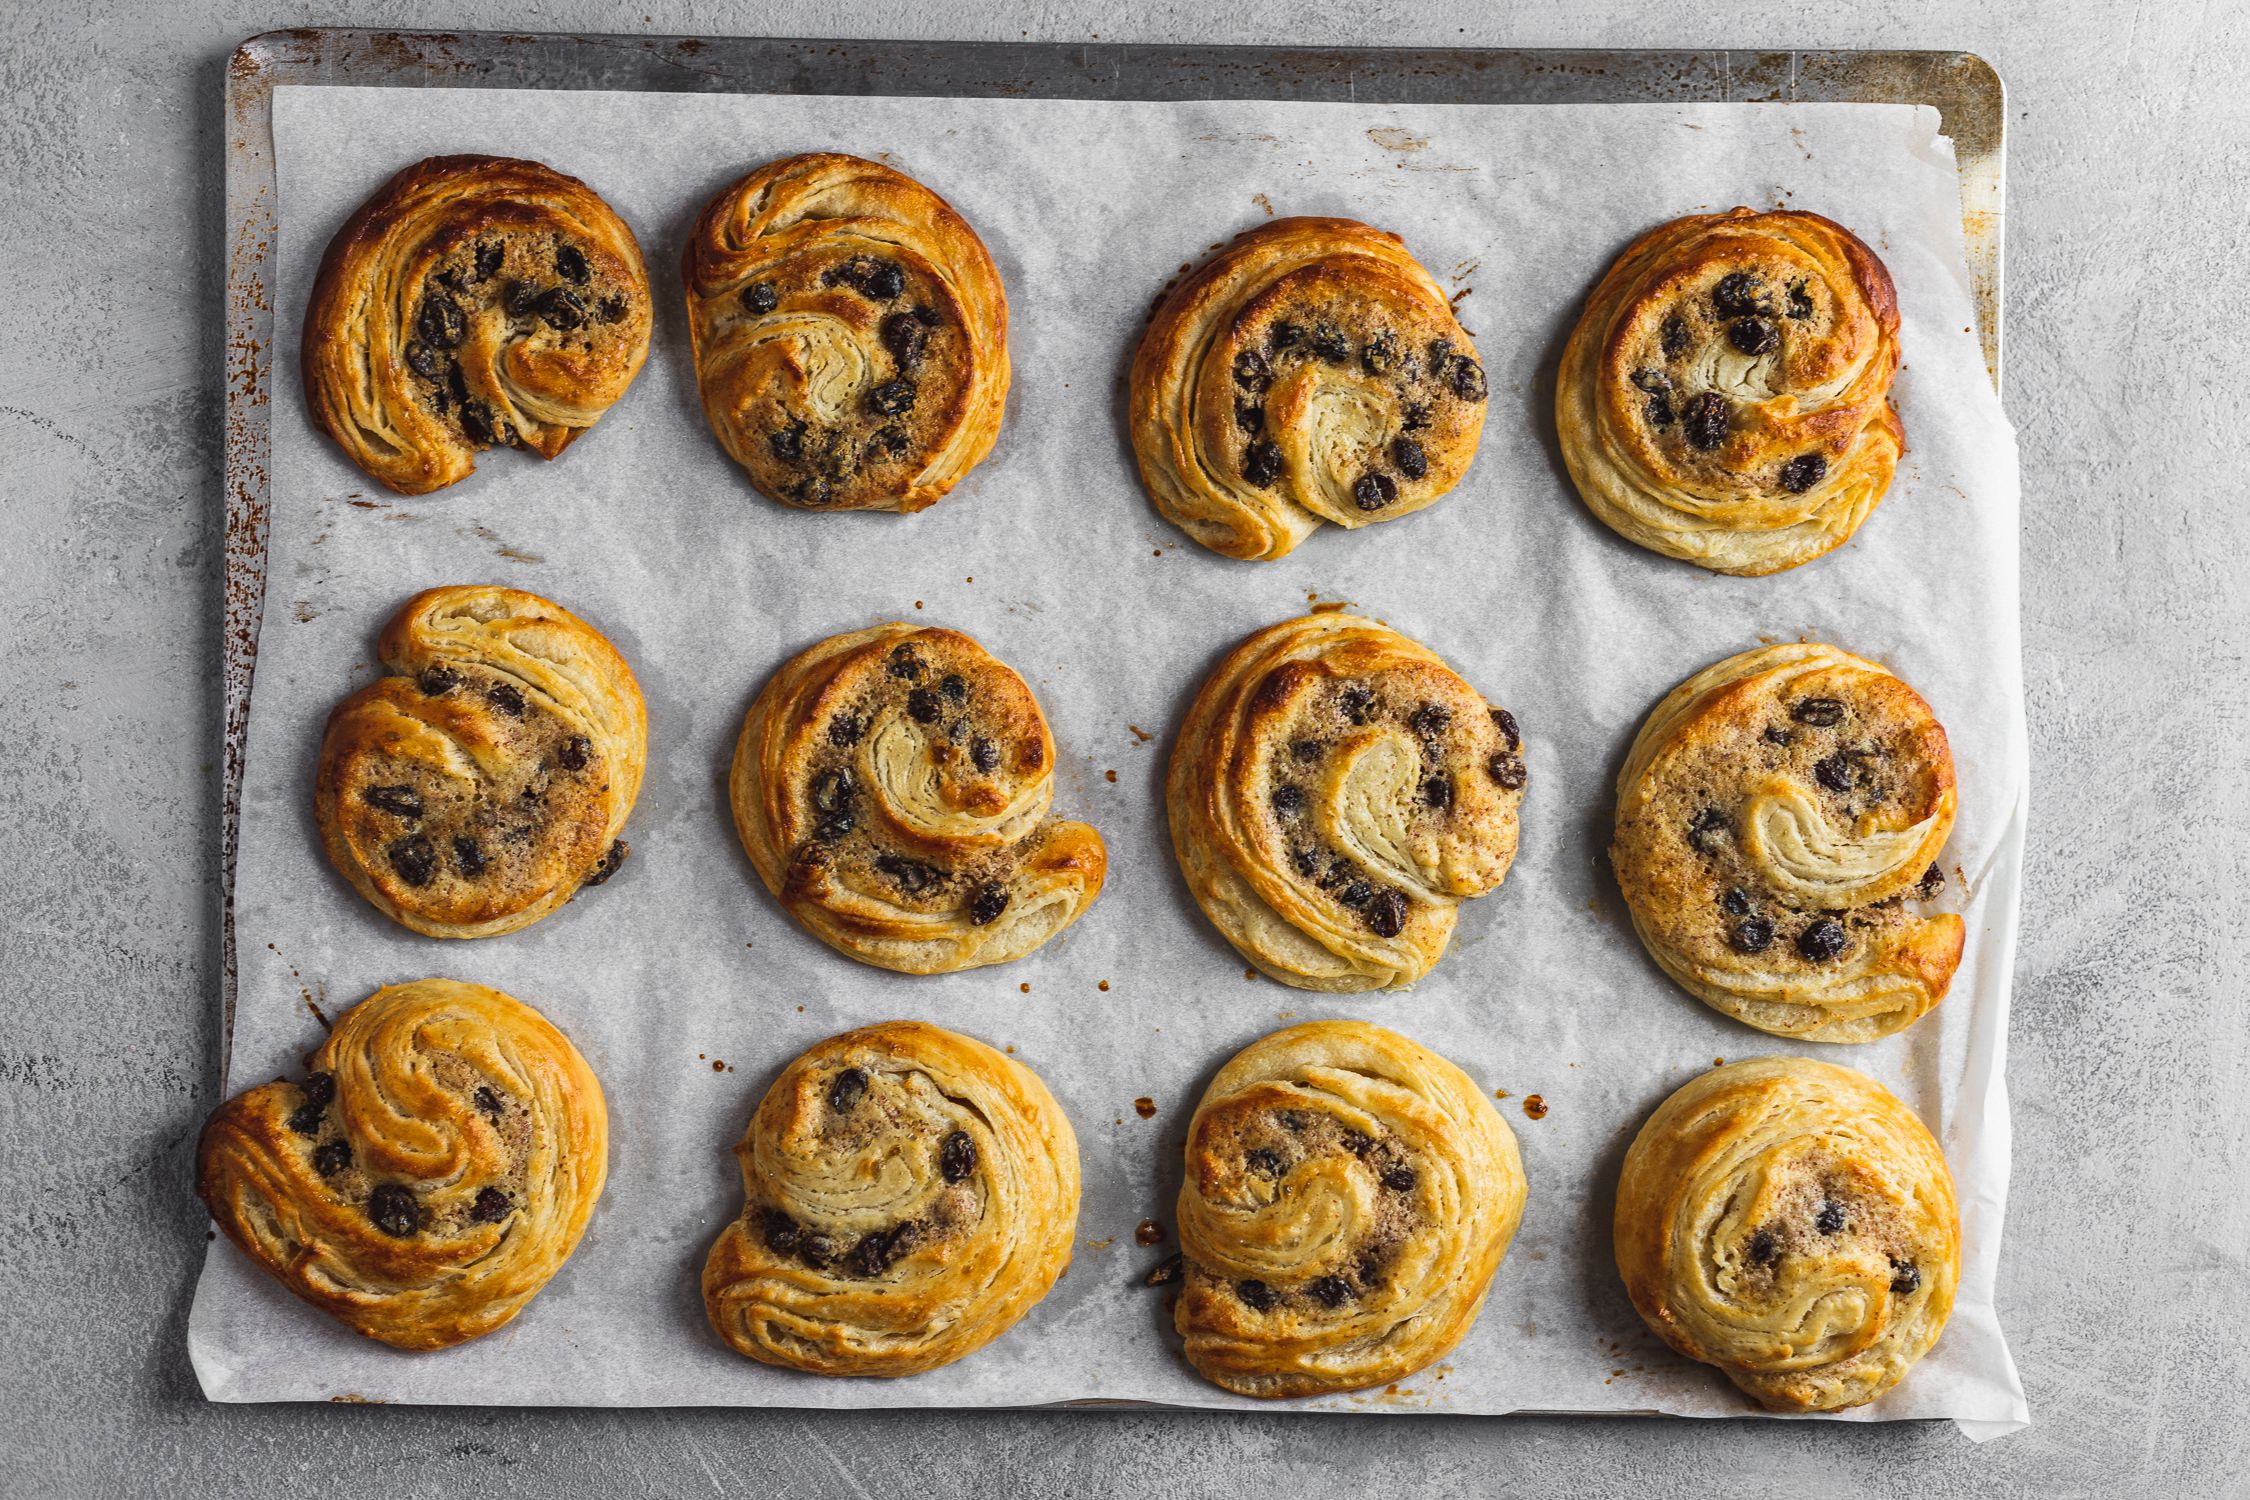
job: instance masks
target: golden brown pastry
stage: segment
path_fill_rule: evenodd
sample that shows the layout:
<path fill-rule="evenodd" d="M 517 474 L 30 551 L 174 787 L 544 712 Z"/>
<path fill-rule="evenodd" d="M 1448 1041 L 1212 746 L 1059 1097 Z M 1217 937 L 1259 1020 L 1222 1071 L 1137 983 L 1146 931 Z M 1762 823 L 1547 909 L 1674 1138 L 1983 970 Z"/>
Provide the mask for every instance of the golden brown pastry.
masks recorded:
<path fill-rule="evenodd" d="M 1623 253 L 1591 295 L 1561 359 L 1555 402 L 1562 452 L 1581 496 L 1599 519 L 1633 543 L 1721 573 L 1761 576 L 1798 566 L 1846 542 L 1882 498 L 1903 448 L 1903 430 L 1887 396 L 1900 360 L 1896 296 L 1888 272 L 1872 251 L 1846 229 L 1813 213 L 1737 210 L 1677 219 L 1644 235 Z"/>
<path fill-rule="evenodd" d="M 493 445 L 521 446 L 552 460 L 622 397 L 646 358 L 652 319 L 646 270 L 633 233 L 587 185 L 535 162 L 479 156 L 428 159 L 400 172 L 348 220 L 327 248 L 307 310 L 301 351 L 306 395 L 314 419 L 368 475 L 400 494 L 423 494 L 457 482 L 473 471 L 475 454 Z"/>
<path fill-rule="evenodd" d="M 1616 1199 L 1614 1242 L 1618 1267 L 1632 1301 L 1652 1330 L 1679 1352 L 1717 1367 L 1748 1395 L 1775 1410 L 1832 1410 L 1869 1403 L 1897 1384 L 1936 1341 L 1949 1318 L 1959 1274 L 1960 1234 L 1952 1179 L 1940 1149 L 1917 1117 L 1875 1080 L 1847 1068 L 1796 1057 L 1766 1057 L 1719 1066 L 1676 1091 L 1649 1118 L 1626 1155 Z"/>
<path fill-rule="evenodd" d="M 1037 1075 L 982 1042 L 922 1023 L 890 1021 L 827 1039 L 794 1060 L 769 1089 L 737 1150 L 746 1207 L 711 1246 L 701 1282 L 711 1325 L 734 1350 L 763 1362 L 829 1375 L 900 1376 L 934 1369 L 974 1352 L 1005 1332 L 1047 1293 L 1069 1262 L 1080 1197 L 1079 1152 L 1071 1125 Z"/>
<path fill-rule="evenodd" d="M 619 836 L 638 794 L 647 754 L 646 715 L 639 689 L 625 661 L 593 626 L 538 595 L 492 586 L 452 586 L 428 590 L 410 599 L 382 632 L 377 652 L 387 674 L 344 701 L 329 716 L 315 784 L 315 813 L 330 859 L 359 892 L 390 918 L 428 937 L 488 937 L 526 927 L 614 873 L 628 849 Z"/>
<path fill-rule="evenodd" d="M 1240 1395 L 1275 1397 L 1345 1391 L 1399 1380 L 1443 1357 L 1470 1331 L 1520 1219 L 1526 1190 L 1515 1139 L 1482 1090 L 1450 1062 L 1390 1031 L 1352 1020 L 1306 1023 L 1268 1036 L 1240 1052 L 1214 1078 L 1191 1121 L 1178 1208 L 1184 1286 L 1174 1310 L 1187 1358 L 1206 1379 Z"/>
<path fill-rule="evenodd" d="M 575 1249 L 605 1182 L 608 1146 L 605 1102 L 595 1075 L 567 1038 L 533 1008 L 496 990 L 444 978 L 384 987 L 340 1017 L 301 1081 L 264 1083 L 225 1102 L 210 1116 L 199 1143 L 197 1188 L 218 1227 L 257 1264 L 295 1294 L 366 1336 L 405 1349 L 440 1349 L 481 1336 L 510 1321 L 557 1272 Z"/>
<path fill-rule="evenodd" d="M 724 448 L 766 496 L 800 508 L 916 512 L 940 499 L 990 451 L 997 437 L 1010 377 L 1005 294 L 990 255 L 973 229 L 938 194 L 885 165 L 838 153 L 812 153 L 769 163 L 723 191 L 705 207 L 685 252 L 683 270 L 696 371 L 706 418 Z"/>
<path fill-rule="evenodd" d="M 1081 916 L 1102 888 L 1107 856 L 1101 837 L 1086 824 L 1050 819 L 1054 749 L 1045 719 L 1024 681 L 964 633 L 895 623 L 830 637 L 777 670 L 748 712 L 734 758 L 730 787 L 735 823 L 746 852 L 766 886 L 813 935 L 853 959 L 903 973 L 932 974 L 1010 961 L 1031 952 Z"/>
<path fill-rule="evenodd" d="M 1954 772 L 1946 735 L 1921 697 L 1882 666 L 1816 642 L 1762 647 L 1721 661 L 1676 687 L 1643 723 L 1620 774 L 1612 863 L 1637 931 L 1653 959 L 1690 992 L 1724 1013 L 1772 1034 L 1829 1042 L 1864 1042 L 1911 1025 L 1944 997 L 1961 955 L 1966 928 L 1957 914 L 1920 915 L 1914 908 L 1944 886 L 1936 860 L 1951 832 L 1957 805 Z"/>
<path fill-rule="evenodd" d="M 1428 649 L 1371 619 L 1326 611 L 1269 627 L 1241 642 L 1203 685 L 1183 722 L 1171 758 L 1167 797 L 1174 848 L 1183 875 L 1204 912 L 1245 958 L 1276 980 L 1302 989 L 1342 992 L 1405 986 L 1429 971 L 1445 953 L 1461 902 L 1499 887 L 1517 850 L 1517 812 L 1527 777 L 1519 728 L 1509 711 L 1492 706 Z"/>
<path fill-rule="evenodd" d="M 1457 485 L 1476 452 L 1485 413 L 1486 380 L 1472 341 L 1456 320 L 1446 295 L 1395 235 L 1346 219 L 1286 218 L 1243 233 L 1166 296 L 1138 346 L 1129 381 L 1131 434 L 1144 484 L 1158 510 L 1200 543 L 1231 558 L 1266 561 L 1285 555 L 1326 520 L 1349 529 L 1397 518 L 1431 505 Z"/>

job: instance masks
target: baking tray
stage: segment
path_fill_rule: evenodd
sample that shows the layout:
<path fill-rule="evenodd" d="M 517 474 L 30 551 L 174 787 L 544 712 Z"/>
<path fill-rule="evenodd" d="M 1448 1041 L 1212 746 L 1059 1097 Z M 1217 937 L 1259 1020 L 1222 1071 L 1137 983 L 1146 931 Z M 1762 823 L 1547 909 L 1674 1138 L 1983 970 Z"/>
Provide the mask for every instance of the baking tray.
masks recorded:
<path fill-rule="evenodd" d="M 1482 104 L 1789 102 L 1901 103 L 1934 106 L 1956 153 L 1965 247 L 1983 355 L 1997 390 L 2001 381 L 2005 151 L 2005 85 L 1991 65 L 1971 52 L 1328 48 L 1161 46 L 1107 43 L 921 42 L 435 32 L 304 27 L 250 38 L 233 54 L 225 81 L 227 288 L 221 914 L 223 1039 L 231 1049 L 237 978 L 233 899 L 246 728 L 266 583 L 274 317 L 269 288 L 277 218 L 272 92 L 283 85 L 1141 100 L 1245 99 Z"/>

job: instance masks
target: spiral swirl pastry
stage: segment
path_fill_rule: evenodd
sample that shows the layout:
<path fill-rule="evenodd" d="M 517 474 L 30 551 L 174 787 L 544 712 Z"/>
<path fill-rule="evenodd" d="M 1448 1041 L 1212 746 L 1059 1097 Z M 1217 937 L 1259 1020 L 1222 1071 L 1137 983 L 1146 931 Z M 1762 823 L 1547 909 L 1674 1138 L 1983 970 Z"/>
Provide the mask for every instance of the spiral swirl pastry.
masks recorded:
<path fill-rule="evenodd" d="M 1031 952 L 1081 916 L 1100 891 L 1106 868 L 1106 847 L 1093 827 L 1049 818 L 1055 750 L 1043 714 L 1024 681 L 964 633 L 893 623 L 829 638 L 795 657 L 777 672 L 751 707 L 737 745 L 730 786 L 735 823 L 745 850 L 766 886 L 815 937 L 861 962 L 905 973 L 932 974 L 1010 961 Z"/>
<path fill-rule="evenodd" d="M 1939 1147 L 1916 1115 L 1873 1079 L 1847 1068 L 1796 1057 L 1765 1057 L 1714 1068 L 1672 1094 L 1645 1123 L 1625 1157 L 1616 1201 L 1614 1239 L 1617 1265 L 1631 1299 L 1651 1329 L 1679 1353 L 1715 1366 L 1758 1402 L 1775 1410 L 1833 1410 L 1871 1402 L 1897 1384 L 1938 1339 L 1950 1315 L 1959 1275 L 1960 1233 L 1952 1178 Z"/>
<path fill-rule="evenodd" d="M 1010 377 L 1005 293 L 990 254 L 971 226 L 941 198 L 917 181 L 878 163 L 836 153 L 813 153 L 770 162 L 719 194 L 704 208 L 683 258 L 690 328 L 704 412 L 715 436 L 760 492 L 787 505 L 814 509 L 916 512 L 936 502 L 989 453 L 997 437 Z"/>
<path fill-rule="evenodd" d="M 1703 1002 L 1765 1032 L 1816 1041 L 1866 1042 L 1905 1028 L 1942 1000 L 1961 956 L 1966 928 L 1958 915 L 1917 913 L 1945 884 L 1936 860 L 1951 833 L 1956 809 L 1955 777 L 1946 735 L 1921 697 L 1882 666 L 1818 643 L 1774 645 L 1739 654 L 1696 674 L 1669 694 L 1643 723 L 1619 776 L 1612 863 L 1637 931 L 1656 963 Z"/>
<path fill-rule="evenodd" d="M 1469 1332 L 1520 1220 L 1526 1189 L 1515 1139 L 1484 1093 L 1451 1062 L 1390 1031 L 1351 1020 L 1298 1025 L 1255 1042 L 1224 1065 L 1205 1093 L 1191 1122 L 1177 1215 L 1184 1263 L 1175 1319 L 1189 1361 L 1207 1380 L 1241 1395 L 1279 1397 L 1352 1390 L 1399 1380 L 1443 1357 Z"/>
<path fill-rule="evenodd" d="M 472 472 L 476 454 L 492 446 L 519 446 L 552 460 L 622 397 L 646 358 L 652 321 L 647 276 L 637 241 L 622 220 L 584 183 L 534 162 L 477 155 L 427 159 L 399 173 L 349 219 L 327 247 L 306 314 L 302 350 L 304 388 L 313 418 L 365 473 L 396 492 L 415 496 L 451 485 Z"/>
<path fill-rule="evenodd" d="M 1737 210 L 1680 218 L 1646 234 L 1624 252 L 1592 293 L 1561 358 L 1555 402 L 1562 452 L 1581 496 L 1601 522 L 1640 546 L 1729 575 L 1769 575 L 1813 560 L 1848 540 L 1883 497 L 1903 448 L 1903 430 L 1887 396 L 1900 360 L 1896 296 L 1888 272 L 1872 251 L 1849 231 L 1817 214 Z"/>
<path fill-rule="evenodd" d="M 443 978 L 382 988 L 341 1017 L 300 1081 L 264 1083 L 223 1103 L 206 1122 L 198 1148 L 198 1192 L 228 1239 L 290 1291 L 365 1336 L 405 1349 L 441 1349 L 481 1336 L 513 1319 L 573 1253 L 605 1183 L 608 1121 L 600 1084 L 568 1039 L 533 1008 L 496 990 Z"/>
<path fill-rule="evenodd" d="M 416 594 L 384 628 L 377 647 L 386 675 L 344 700 L 329 717 L 315 782 L 315 816 L 332 863 L 364 897 L 390 918 L 427 937 L 489 937 L 526 927 L 616 872 L 628 848 L 619 836 L 640 790 L 648 734 L 642 696 L 626 662 L 596 629 L 555 603 L 525 592 L 492 586 L 448 586 Z"/>
<path fill-rule="evenodd" d="M 1131 436 L 1145 487 L 1158 510 L 1203 546 L 1241 560 L 1281 558 L 1326 521 L 1350 529 L 1404 516 L 1432 504 L 1458 484 L 1476 452 L 1485 412 L 1486 379 L 1472 341 L 1454 317 L 1447 296 L 1394 235 L 1348 219 L 1286 218 L 1243 233 L 1166 296 L 1139 344 L 1129 379 Z"/>
<path fill-rule="evenodd" d="M 701 1281 L 712 1328 L 736 1351 L 766 1363 L 828 1375 L 901 1376 L 935 1369 L 975 1352 L 1008 1330 L 1047 1293 L 1069 1262 L 1080 1197 L 1079 1151 L 1071 1125 L 1040 1079 L 1026 1067 L 979 1041 L 920 1022 L 889 1022 L 831 1037 L 796 1058 L 769 1089 L 737 1150 L 746 1207 L 711 1246 Z"/>
<path fill-rule="evenodd" d="M 1183 722 L 1171 757 L 1167 795 L 1174 849 L 1184 877 L 1205 914 L 1246 959 L 1282 984 L 1337 993 L 1404 986 L 1426 974 L 1445 953 L 1461 902 L 1499 887 L 1517 850 L 1517 814 L 1527 777 L 1518 725 L 1509 711 L 1491 706 L 1433 652 L 1373 620 L 1340 613 L 1318 613 L 1261 630 L 1237 646 L 1203 685 Z"/>

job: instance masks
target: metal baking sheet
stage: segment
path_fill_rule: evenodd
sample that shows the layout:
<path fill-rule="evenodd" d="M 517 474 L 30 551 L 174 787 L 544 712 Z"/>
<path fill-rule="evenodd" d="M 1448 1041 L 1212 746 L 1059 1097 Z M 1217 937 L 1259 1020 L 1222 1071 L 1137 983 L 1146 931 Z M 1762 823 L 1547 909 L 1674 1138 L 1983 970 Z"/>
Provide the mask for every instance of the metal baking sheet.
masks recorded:
<path fill-rule="evenodd" d="M 231 1031 L 235 976 L 232 895 L 246 712 L 265 580 L 268 387 L 273 317 L 269 293 L 275 210 L 270 102 L 276 84 L 641 89 L 680 92 L 919 95 L 947 98 L 1224 99 L 1422 103 L 1597 103 L 1827 100 L 1935 104 L 1962 162 L 1963 220 L 1977 289 L 1987 367 L 1997 371 L 1999 100 L 1997 81 L 1976 59 L 1934 54 L 1775 55 L 1296 51 L 694 41 L 667 39 L 406 36 L 390 33 L 284 33 L 245 45 L 230 75 L 230 221 L 229 522 L 224 987 Z M 1904 87 L 1951 79 L 1961 99 Z M 1979 111 L 1991 144 L 1977 149 Z M 1990 210 L 1972 206 L 1988 186 Z"/>

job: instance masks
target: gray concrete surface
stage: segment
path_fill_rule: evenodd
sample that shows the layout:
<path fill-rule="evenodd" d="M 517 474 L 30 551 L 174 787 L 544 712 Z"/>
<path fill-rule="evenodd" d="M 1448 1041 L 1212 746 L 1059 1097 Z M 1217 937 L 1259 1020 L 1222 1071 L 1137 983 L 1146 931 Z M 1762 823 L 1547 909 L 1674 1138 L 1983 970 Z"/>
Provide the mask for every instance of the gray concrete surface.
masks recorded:
<path fill-rule="evenodd" d="M 2245 418 L 2245 253 L 2250 243 L 2250 11 L 2239 5 L 1772 3 L 1753 12 L 1656 0 L 1562 6 L 1242 3 L 1216 19 L 1194 0 L 698 3 L 203 4 L 175 11 L 153 0 L 0 4 L 0 738 L 0 1484 L 6 1495 L 832 1494 L 1337 1494 L 2216 1495 L 2250 1490 L 2249 1325 L 2250 1013 L 2240 987 L 2249 802 L 2247 513 L 2232 460 Z M 2009 395 L 2025 453 L 2024 610 L 2035 773 L 2033 842 L 2011 1061 L 2019 1150 L 2000 1295 L 2039 1425 L 1979 1449 L 1944 1426 L 1832 1427 L 1613 1421 L 998 1414 L 916 1416 L 212 1407 L 201 1402 L 182 1351 L 187 1299 L 206 1230 L 189 1185 L 193 1132 L 213 1101 L 221 299 L 219 75 L 234 42 L 276 25 L 369 23 L 506 29 L 1324 43 L 1969 47 L 1994 61 L 2011 85 Z"/>

